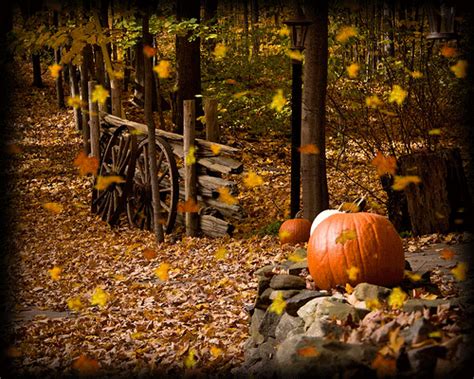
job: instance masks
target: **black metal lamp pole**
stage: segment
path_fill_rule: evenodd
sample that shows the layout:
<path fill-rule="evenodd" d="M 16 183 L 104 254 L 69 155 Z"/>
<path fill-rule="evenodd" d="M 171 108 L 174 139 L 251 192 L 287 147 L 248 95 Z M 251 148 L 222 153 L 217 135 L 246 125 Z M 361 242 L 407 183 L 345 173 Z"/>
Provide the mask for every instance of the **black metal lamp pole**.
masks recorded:
<path fill-rule="evenodd" d="M 291 187 L 290 204 L 290 217 L 294 218 L 300 208 L 300 154 L 299 149 L 301 141 L 302 87 L 302 61 L 297 59 L 292 59 L 292 95 L 291 108 L 292 112 L 291 121 Z M 308 27 L 312 21 L 301 19 L 296 19 L 283 22 L 287 25 L 291 27 L 291 36 L 292 44 L 291 49 L 301 52 L 304 50 L 304 43 Z"/>

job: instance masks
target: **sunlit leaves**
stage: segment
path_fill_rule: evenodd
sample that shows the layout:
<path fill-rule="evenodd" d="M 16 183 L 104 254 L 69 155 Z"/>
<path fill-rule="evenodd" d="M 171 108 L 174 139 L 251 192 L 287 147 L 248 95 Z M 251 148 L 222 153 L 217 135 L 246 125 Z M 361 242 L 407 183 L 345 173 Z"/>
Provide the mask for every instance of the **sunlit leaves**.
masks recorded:
<path fill-rule="evenodd" d="M 110 176 L 98 176 L 94 188 L 98 190 L 106 190 L 110 185 L 115 184 L 125 183 L 125 180 L 120 176 L 116 175 L 112 175 Z"/>
<path fill-rule="evenodd" d="M 187 167 L 196 163 L 196 157 L 195 155 L 196 149 L 194 145 L 192 145 L 190 146 L 185 158 L 185 163 Z"/>
<path fill-rule="evenodd" d="M 458 55 L 456 48 L 447 45 L 443 45 L 440 49 L 440 54 L 445 57 L 448 58 L 452 58 Z"/>
<path fill-rule="evenodd" d="M 282 313 L 286 307 L 286 303 L 284 299 L 282 291 L 278 291 L 275 298 L 272 303 L 269 307 L 267 311 L 275 313 L 278 315 L 282 314 Z"/>
<path fill-rule="evenodd" d="M 321 353 L 313 346 L 307 346 L 300 348 L 297 350 L 297 354 L 300 356 L 305 357 L 315 357 L 319 355 Z"/>
<path fill-rule="evenodd" d="M 143 252 L 144 259 L 151 260 L 157 257 L 157 255 L 156 251 L 153 250 L 148 248 L 145 248 Z"/>
<path fill-rule="evenodd" d="M 155 275 L 162 281 L 165 281 L 169 279 L 169 274 L 170 264 L 165 262 L 162 262 L 154 271 Z"/>
<path fill-rule="evenodd" d="M 95 157 L 88 157 L 87 155 L 84 151 L 80 151 L 73 162 L 75 166 L 79 168 L 79 172 L 81 176 L 83 176 L 89 174 L 96 175 L 99 166 L 99 162 L 97 158 Z"/>
<path fill-rule="evenodd" d="M 153 57 L 156 54 L 157 50 L 158 49 L 151 47 L 153 46 L 145 45 L 143 48 L 143 52 L 146 57 L 149 58 Z"/>
<path fill-rule="evenodd" d="M 276 94 L 273 97 L 271 105 L 270 104 L 271 109 L 275 109 L 278 112 L 282 112 L 283 108 L 287 102 L 287 101 L 283 94 L 283 90 L 282 89 L 278 89 Z"/>
<path fill-rule="evenodd" d="M 199 212 L 199 207 L 197 203 L 192 199 L 189 199 L 184 202 L 180 201 L 177 207 L 177 211 L 181 213 L 195 213 Z"/>
<path fill-rule="evenodd" d="M 314 144 L 305 144 L 307 145 L 300 146 L 298 149 L 298 151 L 302 154 L 319 154 L 320 152 L 319 148 Z"/>
<path fill-rule="evenodd" d="M 83 354 L 73 362 L 72 367 L 75 370 L 82 376 L 92 376 L 96 375 L 100 367 L 99 363 L 94 359 L 90 358 Z"/>
<path fill-rule="evenodd" d="M 404 90 L 401 86 L 397 85 L 393 85 L 392 89 L 389 95 L 389 99 L 388 100 L 390 103 L 395 102 L 399 105 L 401 105 L 404 101 L 408 94 L 408 92 Z"/>
<path fill-rule="evenodd" d="M 358 33 L 356 28 L 353 26 L 343 26 L 339 31 L 336 36 L 336 40 L 339 42 L 344 43 L 348 41 L 351 37 L 355 37 Z"/>
<path fill-rule="evenodd" d="M 219 200 L 227 204 L 232 205 L 238 204 L 238 200 L 230 194 L 229 189 L 226 187 L 220 187 L 219 189 L 218 187 L 219 196 Z"/>
<path fill-rule="evenodd" d="M 263 178 L 251 170 L 250 172 L 246 173 L 246 174 L 243 180 L 244 185 L 248 188 L 252 188 L 263 185 Z"/>
<path fill-rule="evenodd" d="M 372 108 L 377 108 L 382 105 L 383 105 L 383 103 L 379 98 L 377 95 L 374 95 L 366 97 L 365 102 L 367 107 Z"/>
<path fill-rule="evenodd" d="M 391 187 L 395 190 L 404 190 L 408 185 L 412 183 L 417 184 L 421 183 L 421 179 L 417 176 L 413 175 L 402 176 L 396 175 L 394 178 L 394 183 Z"/>
<path fill-rule="evenodd" d="M 195 359 L 196 351 L 194 348 L 191 348 L 186 356 L 184 360 L 184 364 L 185 368 L 190 369 L 196 366 L 197 362 L 196 357 Z"/>
<path fill-rule="evenodd" d="M 455 268 L 451 269 L 451 272 L 457 281 L 465 281 L 467 276 L 468 268 L 468 267 L 467 263 L 463 262 L 459 262 L 456 266 Z"/>
<path fill-rule="evenodd" d="M 358 76 L 360 68 L 360 65 L 356 63 L 352 63 L 352 64 L 346 67 L 347 75 L 348 73 L 349 78 L 355 78 Z"/>
<path fill-rule="evenodd" d="M 153 67 L 153 70 L 157 73 L 159 78 L 167 78 L 170 76 L 171 72 L 171 65 L 170 61 L 166 60 L 159 60 L 161 61 L 157 65 Z"/>
<path fill-rule="evenodd" d="M 371 162 L 371 164 L 377 168 L 377 173 L 380 177 L 386 174 L 394 175 L 396 171 L 397 166 L 396 163 L 396 158 L 392 156 L 385 156 L 379 151 L 378 151 L 376 156 Z"/>
<path fill-rule="evenodd" d="M 217 43 L 214 49 L 213 54 L 216 58 L 217 59 L 223 59 L 226 55 L 228 48 L 222 43 Z"/>
<path fill-rule="evenodd" d="M 218 248 L 215 253 L 214 256 L 217 260 L 221 260 L 225 258 L 226 257 L 228 253 L 224 246 L 222 246 Z"/>
<path fill-rule="evenodd" d="M 106 305 L 109 299 L 109 294 L 100 287 L 96 287 L 96 288 L 93 294 L 92 294 L 90 302 L 91 302 L 91 305 L 96 305 L 102 308 Z"/>
<path fill-rule="evenodd" d="M 454 74 L 457 78 L 465 78 L 467 75 L 467 70 L 468 64 L 466 60 L 459 60 L 456 64 L 450 67 L 450 69 Z"/>
<path fill-rule="evenodd" d="M 347 273 L 350 281 L 356 281 L 359 275 L 360 271 L 360 270 L 358 267 L 352 266 L 350 268 L 346 270 Z"/>
<path fill-rule="evenodd" d="M 80 108 L 83 106 L 85 106 L 85 103 L 81 100 L 80 96 L 76 95 L 77 96 L 67 97 L 67 105 L 72 107 L 76 109 Z"/>
<path fill-rule="evenodd" d="M 302 61 L 304 57 L 302 53 L 298 50 L 288 50 L 286 54 L 292 59 L 298 61 Z"/>
<path fill-rule="evenodd" d="M 77 297 L 73 297 L 68 299 L 67 301 L 67 305 L 70 310 L 76 312 L 77 312 L 81 311 L 84 307 L 80 297 L 78 295 Z"/>
<path fill-rule="evenodd" d="M 393 309 L 397 309 L 402 307 L 408 296 L 400 287 L 396 287 L 394 288 L 393 288 L 388 298 L 388 305 Z"/>
<path fill-rule="evenodd" d="M 56 281 L 58 281 L 60 278 L 62 272 L 62 268 L 58 266 L 54 266 L 53 268 L 48 270 L 48 272 L 51 278 L 51 280 Z"/>
<path fill-rule="evenodd" d="M 351 230 L 347 229 L 349 230 L 343 230 L 340 234 L 336 239 L 335 242 L 337 243 L 344 244 L 348 241 L 357 239 L 357 235 L 355 230 Z"/>
<path fill-rule="evenodd" d="M 55 64 L 48 66 L 48 68 L 52 77 L 52 78 L 56 79 L 59 78 L 60 74 L 61 69 L 62 71 L 62 66 L 58 64 Z"/>
<path fill-rule="evenodd" d="M 219 154 L 221 150 L 221 146 L 216 144 L 211 144 L 210 148 L 212 152 L 214 155 L 218 155 Z"/>
<path fill-rule="evenodd" d="M 106 89 L 101 85 L 96 85 L 92 93 L 92 101 L 95 102 L 97 101 L 100 104 L 105 104 L 106 101 L 109 96 L 109 91 Z"/>
<path fill-rule="evenodd" d="M 47 202 L 42 204 L 43 208 L 47 210 L 52 213 L 57 214 L 61 213 L 63 211 L 63 207 L 61 204 L 54 202 Z"/>
<path fill-rule="evenodd" d="M 454 250 L 447 248 L 445 248 L 441 251 L 440 256 L 441 258 L 445 260 L 451 260 L 454 258 L 455 254 Z"/>

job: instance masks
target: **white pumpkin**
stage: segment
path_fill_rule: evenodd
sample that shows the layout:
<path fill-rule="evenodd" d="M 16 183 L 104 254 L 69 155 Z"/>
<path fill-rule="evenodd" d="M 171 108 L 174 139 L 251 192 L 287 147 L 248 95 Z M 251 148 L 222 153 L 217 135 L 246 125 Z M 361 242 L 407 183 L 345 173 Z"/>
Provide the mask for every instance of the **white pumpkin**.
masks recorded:
<path fill-rule="evenodd" d="M 310 231 L 310 235 L 312 235 L 314 230 L 315 230 L 318 225 L 327 218 L 335 214 L 342 213 L 344 213 L 340 211 L 335 209 L 328 209 L 319 213 L 314 220 L 311 227 Z"/>

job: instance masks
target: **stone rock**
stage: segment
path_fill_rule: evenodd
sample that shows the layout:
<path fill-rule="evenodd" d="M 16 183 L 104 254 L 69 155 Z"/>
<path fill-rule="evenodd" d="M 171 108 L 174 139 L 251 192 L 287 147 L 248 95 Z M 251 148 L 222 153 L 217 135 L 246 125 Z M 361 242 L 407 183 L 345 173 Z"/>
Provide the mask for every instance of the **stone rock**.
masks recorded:
<path fill-rule="evenodd" d="M 273 276 L 270 283 L 270 287 L 273 289 L 279 289 L 277 290 L 286 289 L 302 289 L 306 288 L 306 281 L 302 278 L 298 276 L 294 275 L 280 274 L 282 275 L 277 275 Z"/>
<path fill-rule="evenodd" d="M 244 366 L 249 367 L 253 365 L 257 362 L 261 360 L 259 348 L 257 347 L 252 347 L 254 348 L 249 348 L 244 351 L 244 358 L 245 360 L 243 364 Z"/>
<path fill-rule="evenodd" d="M 254 275 L 261 276 L 269 277 L 273 276 L 273 272 L 272 272 L 275 267 L 274 265 L 267 265 L 265 266 L 264 266 L 254 272 Z"/>
<path fill-rule="evenodd" d="M 415 344 L 423 341 L 429 338 L 428 334 L 437 329 L 431 324 L 431 322 L 423 317 L 421 317 L 414 322 L 408 329 L 404 329 L 401 333 L 401 335 L 405 340 L 409 344 Z"/>
<path fill-rule="evenodd" d="M 265 290 L 269 288 L 271 279 L 269 277 L 263 276 L 259 276 L 258 279 L 258 285 L 257 294 L 258 296 L 262 294 Z"/>
<path fill-rule="evenodd" d="M 417 374 L 417 377 L 421 377 L 432 378 L 436 365 L 438 358 L 444 358 L 446 354 L 446 347 L 439 345 L 430 345 L 419 348 L 410 350 L 407 353 L 411 368 L 411 370 Z"/>
<path fill-rule="evenodd" d="M 344 377 L 353 378 L 376 378 L 375 372 L 370 368 L 370 364 L 375 357 L 377 349 L 369 345 L 352 345 L 337 341 L 327 341 L 321 338 L 302 336 L 304 335 L 296 335 L 288 338 L 279 345 L 276 352 L 276 362 L 278 377 L 284 378 L 315 377 L 328 378 L 341 377 L 344 372 Z M 301 354 L 302 349 L 305 349 L 306 354 Z"/>
<path fill-rule="evenodd" d="M 291 330 L 294 333 L 303 333 L 304 321 L 299 317 L 294 317 L 285 312 L 282 316 L 276 328 L 275 334 L 277 343 L 283 341 L 288 335 Z"/>
<path fill-rule="evenodd" d="M 286 302 L 286 307 L 285 309 L 288 314 L 292 316 L 297 316 L 297 312 L 300 308 L 311 300 L 318 297 L 327 296 L 327 294 L 319 291 L 309 290 L 304 289 L 298 294 L 290 298 Z"/>
<path fill-rule="evenodd" d="M 366 310 L 360 309 L 355 308 L 350 305 L 336 300 L 330 299 L 326 299 L 318 305 L 314 316 L 319 317 L 326 316 L 330 319 L 334 319 L 333 318 L 344 321 L 351 315 L 353 321 L 358 321 L 370 311 Z M 360 312 L 367 311 L 363 314 Z"/>
<path fill-rule="evenodd" d="M 264 341 L 264 337 L 259 331 L 260 326 L 265 315 L 265 311 L 264 311 L 260 309 L 256 308 L 251 318 L 250 330 L 249 331 L 251 339 L 256 345 L 260 344 Z"/>
<path fill-rule="evenodd" d="M 388 297 L 391 292 L 389 288 L 379 286 L 367 283 L 360 283 L 355 287 L 352 295 L 359 301 L 363 301 L 373 299 L 383 300 Z"/>
<path fill-rule="evenodd" d="M 255 304 L 255 309 L 261 309 L 266 310 L 268 307 L 272 302 L 270 299 L 270 296 L 273 291 L 271 288 L 267 288 L 261 295 L 257 297 Z"/>
<path fill-rule="evenodd" d="M 440 305 L 450 305 L 450 300 L 438 299 L 429 300 L 423 299 L 408 299 L 404 304 L 402 309 L 404 312 L 408 312 L 423 311 L 424 308 L 427 308 L 431 310 L 435 309 Z"/>
<path fill-rule="evenodd" d="M 398 322 L 396 320 L 392 320 L 376 329 L 370 336 L 370 338 L 375 344 L 386 342 L 389 340 L 389 333 L 395 329 L 399 326 Z"/>
<path fill-rule="evenodd" d="M 275 313 L 267 310 L 259 326 L 258 332 L 264 337 L 264 341 L 271 337 L 271 338 L 275 338 L 276 327 L 277 327 L 279 321 L 282 316 Z"/>
<path fill-rule="evenodd" d="M 322 318 L 316 318 L 306 331 L 304 335 L 311 337 L 330 337 L 335 339 L 339 339 L 339 337 L 343 335 L 344 329 L 343 327 L 331 321 L 324 317 Z"/>
<path fill-rule="evenodd" d="M 408 260 L 405 260 L 405 267 L 404 269 L 409 271 L 413 271 L 410 263 Z"/>
<path fill-rule="evenodd" d="M 297 262 L 292 263 L 290 267 L 289 265 L 288 272 L 291 275 L 299 275 L 303 270 L 308 268 L 307 259 L 304 259 L 304 260 Z"/>
<path fill-rule="evenodd" d="M 300 290 L 289 289 L 291 290 L 273 290 L 269 297 L 272 301 L 277 297 L 279 293 L 281 294 L 284 300 L 286 300 L 300 293 Z"/>
<path fill-rule="evenodd" d="M 299 317 L 303 319 L 305 323 L 305 327 L 310 325 L 314 320 L 316 311 L 320 303 L 324 301 L 325 300 L 331 298 L 328 296 L 324 296 L 322 297 L 318 297 L 313 299 L 309 301 L 304 305 L 298 309 L 297 314 Z"/>

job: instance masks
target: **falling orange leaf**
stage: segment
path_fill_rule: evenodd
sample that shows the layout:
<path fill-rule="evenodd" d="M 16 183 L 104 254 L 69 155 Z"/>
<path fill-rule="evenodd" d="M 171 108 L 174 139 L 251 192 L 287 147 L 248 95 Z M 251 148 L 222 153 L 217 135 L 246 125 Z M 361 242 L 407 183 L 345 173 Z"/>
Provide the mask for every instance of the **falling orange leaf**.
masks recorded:
<path fill-rule="evenodd" d="M 196 149 L 194 145 L 192 145 L 190 146 L 185 158 L 185 165 L 188 166 L 192 165 L 196 163 L 196 158 L 195 153 Z"/>
<path fill-rule="evenodd" d="M 401 105 L 404 101 L 408 94 L 408 92 L 404 90 L 401 86 L 397 85 L 393 85 L 392 90 L 389 95 L 389 102 L 395 102 L 399 105 Z"/>
<path fill-rule="evenodd" d="M 396 158 L 392 156 L 385 156 L 379 151 L 378 151 L 376 156 L 371 162 L 371 164 L 377 168 L 377 173 L 380 177 L 386 174 L 394 175 L 396 171 L 397 166 L 396 162 Z"/>
<path fill-rule="evenodd" d="M 360 65 L 356 63 L 353 63 L 345 68 L 348 74 L 349 78 L 356 78 L 358 75 L 360 69 Z"/>
<path fill-rule="evenodd" d="M 81 100 L 80 96 L 76 95 L 76 96 L 67 97 L 67 105 L 70 106 L 71 106 L 76 109 L 81 108 L 81 107 L 87 105 Z"/>
<path fill-rule="evenodd" d="M 358 276 L 360 272 L 360 269 L 354 266 L 351 266 L 350 268 L 346 270 L 347 273 L 349 277 L 349 280 L 354 281 L 356 281 Z"/>
<path fill-rule="evenodd" d="M 157 49 L 149 45 L 145 45 L 143 48 L 143 52 L 147 58 L 151 58 L 152 57 L 157 53 Z"/>
<path fill-rule="evenodd" d="M 454 74 L 457 78 L 465 78 L 467 75 L 467 70 L 468 64 L 466 60 L 459 60 L 456 64 L 450 67 L 450 69 Z"/>
<path fill-rule="evenodd" d="M 105 104 L 106 101 L 109 96 L 109 91 L 106 89 L 101 85 L 96 85 L 93 90 L 92 93 L 92 100 L 93 102 L 97 102 L 100 104 Z"/>
<path fill-rule="evenodd" d="M 354 289 L 349 283 L 346 283 L 345 288 L 346 293 L 351 294 L 353 293 Z"/>
<path fill-rule="evenodd" d="M 197 203 L 192 199 L 189 199 L 184 202 L 180 201 L 177 207 L 177 211 L 181 213 L 195 213 L 199 212 L 200 209 Z"/>
<path fill-rule="evenodd" d="M 48 270 L 48 274 L 49 273 L 52 280 L 55 281 L 59 280 L 60 279 L 61 271 L 62 273 L 62 268 L 58 266 L 54 266 L 53 268 Z"/>
<path fill-rule="evenodd" d="M 225 258 L 227 254 L 227 250 L 223 247 L 222 246 L 218 248 L 215 253 L 214 256 L 216 259 L 220 260 Z"/>
<path fill-rule="evenodd" d="M 97 181 L 94 188 L 98 190 L 103 190 L 107 189 L 110 185 L 115 184 L 125 183 L 125 180 L 120 176 L 114 175 L 110 175 L 112 176 L 99 176 L 97 177 Z"/>
<path fill-rule="evenodd" d="M 440 256 L 441 258 L 445 260 L 451 260 L 454 258 L 455 254 L 455 253 L 452 249 L 446 248 L 445 248 L 441 251 Z"/>
<path fill-rule="evenodd" d="M 336 36 L 336 40 L 339 42 L 344 43 L 348 41 L 351 37 L 353 37 L 357 36 L 357 29 L 353 26 L 345 26 L 341 28 Z"/>
<path fill-rule="evenodd" d="M 73 369 L 78 371 L 80 375 L 85 376 L 91 376 L 96 375 L 100 367 L 99 363 L 94 359 L 90 358 L 83 354 L 81 356 L 74 361 L 72 367 Z"/>
<path fill-rule="evenodd" d="M 336 239 L 335 242 L 337 243 L 344 244 L 348 241 L 356 239 L 357 237 L 355 230 L 343 230 L 340 234 Z"/>
<path fill-rule="evenodd" d="M 143 252 L 143 256 L 148 260 L 151 260 L 157 257 L 157 255 L 156 251 L 153 250 L 148 248 L 145 248 Z"/>
<path fill-rule="evenodd" d="M 319 154 L 320 152 L 319 148 L 314 144 L 305 144 L 307 145 L 300 146 L 298 149 L 299 152 L 303 154 Z"/>
<path fill-rule="evenodd" d="M 412 183 L 417 184 L 421 183 L 421 179 L 417 176 L 413 175 L 402 176 L 396 175 L 394 178 L 394 183 L 391 187 L 395 190 L 402 190 L 410 184 Z"/>
<path fill-rule="evenodd" d="M 216 144 L 211 144 L 210 148 L 214 155 L 218 155 L 219 154 L 221 150 L 221 146 Z"/>
<path fill-rule="evenodd" d="M 283 108 L 287 102 L 287 101 L 283 94 L 283 90 L 282 89 L 278 89 L 276 94 L 273 96 L 271 105 L 270 106 L 271 109 L 275 109 L 278 112 L 282 112 Z"/>
<path fill-rule="evenodd" d="M 223 350 L 222 349 L 215 346 L 212 346 L 210 349 L 211 355 L 215 358 L 217 358 L 223 354 Z"/>
<path fill-rule="evenodd" d="M 377 378 L 382 378 L 386 377 L 395 376 L 396 370 L 396 362 L 395 358 L 389 356 L 385 356 L 377 352 L 376 358 L 372 362 L 371 367 L 376 370 Z"/>
<path fill-rule="evenodd" d="M 456 48 L 450 46 L 444 45 L 440 48 L 440 54 L 445 57 L 448 58 L 452 58 L 458 55 Z"/>
<path fill-rule="evenodd" d="M 377 95 L 374 95 L 366 97 L 365 102 L 367 107 L 374 108 L 376 108 L 382 105 L 383 105 L 383 103 L 379 98 Z"/>
<path fill-rule="evenodd" d="M 233 85 L 237 84 L 237 81 L 234 79 L 227 79 L 225 82 L 228 84 Z"/>
<path fill-rule="evenodd" d="M 340 210 L 343 212 L 352 213 L 356 213 L 360 211 L 360 209 L 358 205 L 353 202 L 345 202 L 341 204 Z"/>
<path fill-rule="evenodd" d="M 291 59 L 298 61 L 302 61 L 304 57 L 302 53 L 300 51 L 296 50 L 289 50 L 288 49 L 287 54 Z"/>
<path fill-rule="evenodd" d="M 320 354 L 314 346 L 307 346 L 298 349 L 297 352 L 298 355 L 304 357 L 315 357 L 319 355 L 321 355 Z"/>
<path fill-rule="evenodd" d="M 57 214 L 61 213 L 63 211 L 63 207 L 61 204 L 54 202 L 47 202 L 43 204 L 43 207 L 47 210 L 52 213 Z"/>
<path fill-rule="evenodd" d="M 83 176 L 89 174 L 96 175 L 99 166 L 99 162 L 97 158 L 95 157 L 88 157 L 84 151 L 80 151 L 74 161 L 74 165 L 78 167 L 80 175 Z"/>
<path fill-rule="evenodd" d="M 62 66 L 58 64 L 54 64 L 47 67 L 50 71 L 51 76 L 55 79 L 59 78 L 60 72 L 62 70 Z"/>
<path fill-rule="evenodd" d="M 91 301 L 91 305 L 97 305 L 102 308 L 105 307 L 105 306 L 109 299 L 109 294 L 100 287 L 96 287 L 94 293 L 92 294 Z"/>
<path fill-rule="evenodd" d="M 414 70 L 416 71 L 410 72 L 410 76 L 414 78 L 414 79 L 418 79 L 423 77 L 423 75 L 420 71 Z"/>
<path fill-rule="evenodd" d="M 170 264 L 164 262 L 159 265 L 159 267 L 154 270 L 155 275 L 162 281 L 165 281 L 169 279 L 169 274 Z"/>
<path fill-rule="evenodd" d="M 397 309 L 402 307 L 408 296 L 400 287 L 397 287 L 393 288 L 388 298 L 388 303 L 392 308 L 393 309 Z"/>
<path fill-rule="evenodd" d="M 238 200 L 230 194 L 229 189 L 226 187 L 222 187 L 218 188 L 219 195 L 219 199 L 223 202 L 227 204 L 232 205 L 238 204 Z"/>
<path fill-rule="evenodd" d="M 67 305 L 70 310 L 77 312 L 79 312 L 84 306 L 80 298 L 81 297 L 74 297 L 67 300 Z"/>
<path fill-rule="evenodd" d="M 162 60 L 157 64 L 159 65 L 154 66 L 153 70 L 157 73 L 159 78 L 163 78 L 164 79 L 169 77 L 171 73 L 171 65 L 170 61 L 166 60 Z"/>

